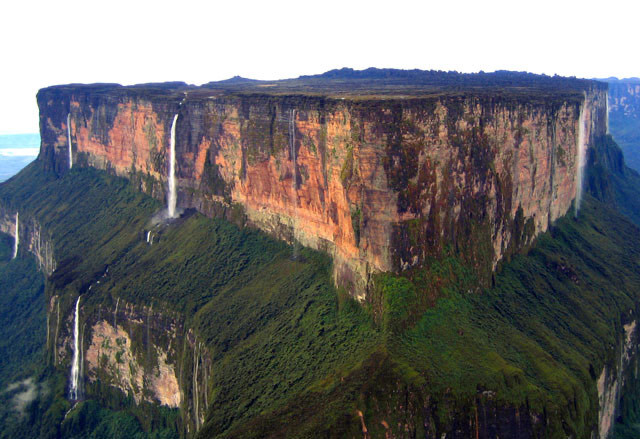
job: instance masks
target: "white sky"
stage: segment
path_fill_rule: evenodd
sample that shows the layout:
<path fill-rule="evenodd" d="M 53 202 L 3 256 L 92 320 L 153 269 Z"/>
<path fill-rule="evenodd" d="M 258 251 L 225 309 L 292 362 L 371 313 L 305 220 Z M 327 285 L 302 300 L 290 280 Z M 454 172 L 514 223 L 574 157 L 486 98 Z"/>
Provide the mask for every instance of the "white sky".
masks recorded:
<path fill-rule="evenodd" d="M 581 77 L 640 76 L 640 67 L 638 23 L 640 4 L 637 0 L 610 0 L 606 2 L 549 0 L 471 1 L 454 0 L 418 1 L 389 0 L 385 2 L 340 0 L 290 1 L 172 1 L 106 0 L 58 1 L 6 0 L 0 6 L 0 48 L 3 62 L 0 68 L 0 134 L 38 132 L 38 117 L 35 95 L 39 88 L 60 83 L 118 82 L 124 84 L 178 80 L 197 84 L 238 75 L 258 79 L 277 79 L 320 73 L 334 68 L 349 67 L 355 68 L 380 67 L 434 69 L 467 72 L 503 69 Z"/>

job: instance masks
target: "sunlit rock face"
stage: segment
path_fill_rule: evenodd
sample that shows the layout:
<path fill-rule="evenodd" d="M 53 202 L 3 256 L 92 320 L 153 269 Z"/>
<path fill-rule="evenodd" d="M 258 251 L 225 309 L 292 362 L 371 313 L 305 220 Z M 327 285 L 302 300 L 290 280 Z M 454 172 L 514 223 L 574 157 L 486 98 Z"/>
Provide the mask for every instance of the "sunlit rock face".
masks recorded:
<path fill-rule="evenodd" d="M 172 317 L 145 307 L 137 307 L 119 300 L 116 306 L 81 306 L 79 328 L 79 387 L 88 394 L 100 393 L 102 389 L 112 388 L 132 397 L 136 404 L 146 401 L 174 408 L 180 407 L 183 396 L 179 383 L 179 365 L 177 354 L 182 346 L 179 334 L 182 329 L 181 323 Z M 60 296 L 53 296 L 48 307 L 50 331 L 55 364 L 69 365 L 74 342 L 72 326 L 75 321 L 72 315 L 65 316 L 64 304 L 61 312 L 59 302 L 63 300 Z"/>
<path fill-rule="evenodd" d="M 167 362 L 168 355 L 167 351 L 155 345 L 151 347 L 154 352 L 135 352 L 132 347 L 132 342 L 129 333 L 122 327 L 115 328 L 108 322 L 103 320 L 97 323 L 91 328 L 92 338 L 86 356 L 89 382 L 93 382 L 100 377 L 119 389 L 125 394 L 132 394 L 136 403 L 146 400 L 173 408 L 180 407 L 181 397 L 175 365 Z M 150 371 L 145 371 L 145 365 L 141 358 L 156 360 L 156 364 L 150 367 Z"/>
<path fill-rule="evenodd" d="M 194 89 L 153 91 L 115 86 L 73 86 L 44 89 L 38 94 L 42 142 L 40 159 L 59 173 L 68 171 L 67 113 L 69 118 L 74 166 L 94 166 L 126 177 L 160 200 L 166 198 L 169 163 L 170 126 L 174 116 L 179 114 L 176 130 L 176 169 L 178 208 L 194 207 L 206 215 L 222 215 L 243 221 L 282 239 L 326 251 L 334 258 L 334 281 L 364 300 L 374 272 L 403 271 L 422 264 L 451 242 L 486 279 L 503 255 L 528 245 L 536 235 L 546 230 L 550 223 L 567 212 L 575 198 L 580 111 L 584 104 L 585 136 L 590 140 L 606 132 L 606 85 L 593 84 L 590 88 L 545 99 L 527 95 L 503 96 L 452 94 L 404 98 L 398 97 L 335 98 L 316 96 L 224 93 Z"/>
<path fill-rule="evenodd" d="M 180 409 L 185 428 L 189 433 L 198 430 L 203 424 L 210 403 L 208 391 L 214 378 L 212 357 L 204 342 L 191 330 L 186 328 L 180 315 L 167 309 L 155 309 L 151 306 L 130 303 L 121 298 L 102 300 L 98 303 L 91 301 L 91 295 L 83 296 L 76 316 L 74 311 L 76 302 L 71 303 L 65 295 L 52 295 L 47 303 L 47 344 L 48 358 L 54 366 L 70 370 L 75 346 L 74 323 L 79 315 L 77 341 L 79 364 L 78 383 L 78 399 L 89 398 L 130 397 L 132 402 L 138 405 L 149 403 L 175 409 Z"/>

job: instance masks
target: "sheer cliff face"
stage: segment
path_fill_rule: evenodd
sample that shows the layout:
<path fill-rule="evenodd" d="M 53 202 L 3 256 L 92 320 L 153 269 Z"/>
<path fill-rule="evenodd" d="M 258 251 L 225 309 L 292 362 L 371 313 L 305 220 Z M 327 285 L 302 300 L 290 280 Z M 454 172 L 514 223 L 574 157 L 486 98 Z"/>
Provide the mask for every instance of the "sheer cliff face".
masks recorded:
<path fill-rule="evenodd" d="M 640 81 L 636 80 L 612 80 L 608 81 L 609 89 L 609 102 L 610 132 L 624 152 L 626 165 L 635 170 L 640 172 L 640 152 L 638 148 L 640 144 Z"/>
<path fill-rule="evenodd" d="M 605 439 L 611 436 L 616 419 L 619 414 L 621 399 L 625 389 L 629 389 L 632 379 L 637 379 L 638 350 L 638 332 L 635 320 L 623 326 L 624 336 L 620 341 L 616 360 L 603 368 L 597 382 L 598 398 L 599 403 L 598 422 L 599 439 Z"/>
<path fill-rule="evenodd" d="M 211 356 L 201 340 L 190 330 L 185 330 L 182 320 L 176 315 L 165 310 L 159 311 L 150 307 L 133 305 L 117 298 L 115 302 L 103 301 L 98 307 L 94 304 L 82 305 L 79 310 L 80 379 L 79 385 L 82 394 L 103 395 L 110 389 L 117 389 L 126 395 L 131 396 L 137 405 L 143 402 L 149 402 L 172 408 L 182 408 L 186 430 L 195 432 L 203 423 L 209 403 L 207 391 L 212 375 L 212 365 Z M 73 309 L 62 295 L 50 297 L 48 305 L 47 345 L 54 365 L 68 369 L 73 353 L 73 330 L 74 320 Z"/>
<path fill-rule="evenodd" d="M 609 82 L 610 111 L 612 114 L 619 113 L 627 117 L 635 119 L 640 119 L 640 82 L 626 82 L 622 81 Z"/>
<path fill-rule="evenodd" d="M 504 254 L 528 244 L 533 237 L 548 228 L 550 222 L 566 213 L 575 197 L 580 110 L 584 103 L 586 140 L 605 133 L 606 90 L 597 88 L 547 102 L 541 99 L 511 98 L 444 97 L 376 100 L 348 100 L 295 96 L 240 96 L 175 93 L 151 97 L 117 88 L 97 93 L 90 86 L 70 89 L 44 89 L 38 94 L 42 142 L 40 158 L 60 173 L 69 168 L 67 118 L 68 113 L 74 164 L 95 166 L 132 179 L 144 190 L 163 200 L 165 196 L 169 157 L 170 127 L 174 114 L 179 114 L 176 133 L 178 206 L 194 208 L 211 215 L 243 209 L 247 222 L 276 236 L 329 252 L 334 258 L 335 282 L 363 298 L 373 272 L 404 270 L 421 264 L 452 241 L 481 272 L 489 273 Z"/>
<path fill-rule="evenodd" d="M 46 275 L 50 275 L 54 271 L 56 267 L 51 236 L 43 231 L 39 223 L 28 215 L 20 214 L 19 228 L 20 244 L 18 252 L 29 251 L 35 258 L 39 269 L 43 271 Z M 1 206 L 0 207 L 0 232 L 2 232 L 15 237 L 15 230 L 16 212 Z"/>

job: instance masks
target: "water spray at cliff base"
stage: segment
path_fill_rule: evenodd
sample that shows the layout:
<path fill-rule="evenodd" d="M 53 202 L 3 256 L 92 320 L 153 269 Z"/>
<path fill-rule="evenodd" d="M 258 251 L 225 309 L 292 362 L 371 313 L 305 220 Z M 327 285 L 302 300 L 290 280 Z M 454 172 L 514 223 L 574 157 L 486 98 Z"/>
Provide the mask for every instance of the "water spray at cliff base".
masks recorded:
<path fill-rule="evenodd" d="M 578 215 L 582 199 L 584 179 L 584 173 L 586 161 L 586 146 L 585 121 L 586 93 L 585 93 L 583 105 L 581 106 L 578 125 L 579 132 L 577 150 L 577 158 L 576 162 L 577 166 L 576 181 L 576 187 L 575 210 L 574 214 L 576 218 Z"/>
<path fill-rule="evenodd" d="M 174 114 L 170 132 L 170 155 L 168 177 L 167 208 L 155 214 L 152 218 L 152 224 L 157 224 L 161 222 L 166 222 L 179 217 L 182 214 L 183 210 L 177 208 L 177 191 L 175 174 L 176 162 L 176 153 L 175 149 L 176 137 L 176 127 L 179 114 Z"/>

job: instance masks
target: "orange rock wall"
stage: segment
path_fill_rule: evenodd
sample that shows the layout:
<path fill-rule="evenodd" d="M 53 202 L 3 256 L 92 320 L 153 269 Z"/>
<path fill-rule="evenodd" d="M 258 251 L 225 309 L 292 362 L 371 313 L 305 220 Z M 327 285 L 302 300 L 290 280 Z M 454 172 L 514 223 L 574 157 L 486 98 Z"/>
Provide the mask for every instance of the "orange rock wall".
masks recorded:
<path fill-rule="evenodd" d="M 448 97 L 401 100 L 354 101 L 294 96 L 185 96 L 183 104 L 179 98 L 151 98 L 123 93 L 94 96 L 80 87 L 74 93 L 39 93 L 43 144 L 40 157 L 61 173 L 68 168 L 66 113 L 70 113 L 73 164 L 94 166 L 139 181 L 142 189 L 163 200 L 166 196 L 170 130 L 173 114 L 179 114 L 176 133 L 178 204 L 210 215 L 241 205 L 248 223 L 290 242 L 294 240 L 333 255 L 335 280 L 363 299 L 374 272 L 406 270 L 423 263 L 450 241 L 463 250 L 465 245 L 480 240 L 481 253 L 472 248 L 470 262 L 492 269 L 514 242 L 514 233 L 523 233 L 516 226 L 519 217 L 529 234 L 516 242 L 523 245 L 569 210 L 576 193 L 578 122 L 580 110 L 584 104 L 587 140 L 605 133 L 605 91 L 596 88 L 558 103 L 536 100 L 463 97 Z"/>
<path fill-rule="evenodd" d="M 179 408 L 181 400 L 181 393 L 179 388 L 177 374 L 174 365 L 167 362 L 167 353 L 155 346 L 149 348 L 155 350 L 154 355 L 158 362 L 148 374 L 133 351 L 131 338 L 128 332 L 120 326 L 113 328 L 108 321 L 102 320 L 91 327 L 92 338 L 86 354 L 86 364 L 88 380 L 93 383 L 100 374 L 110 385 L 119 389 L 125 394 L 132 395 L 137 405 L 144 399 L 173 408 Z"/>

